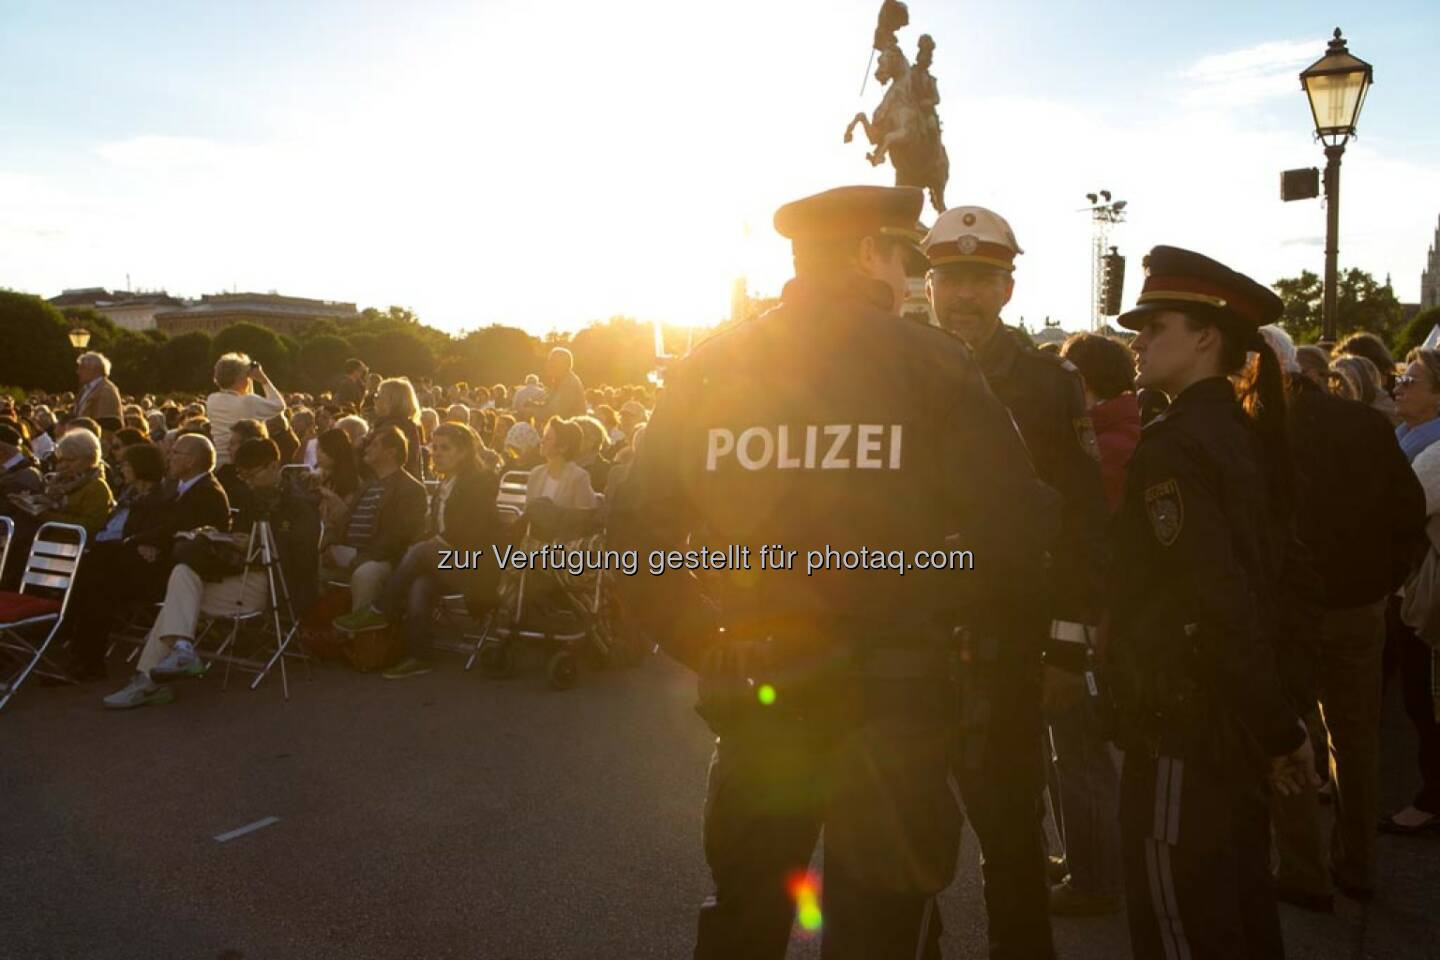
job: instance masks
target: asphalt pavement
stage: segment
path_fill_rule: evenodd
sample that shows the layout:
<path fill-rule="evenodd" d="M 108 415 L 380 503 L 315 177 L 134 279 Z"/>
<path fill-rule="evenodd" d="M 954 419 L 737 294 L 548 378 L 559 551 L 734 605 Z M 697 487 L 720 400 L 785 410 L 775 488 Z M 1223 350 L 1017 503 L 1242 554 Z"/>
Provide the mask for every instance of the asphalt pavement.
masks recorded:
<path fill-rule="evenodd" d="M 121 681 L 66 688 L 26 687 L 0 718 L 0 959 L 95 958 L 269 960 L 328 958 L 479 958 L 505 960 L 689 957 L 696 907 L 709 890 L 699 842 L 709 735 L 692 710 L 693 680 L 662 657 L 633 668 L 588 672 L 572 692 L 551 693 L 534 667 L 503 683 L 465 672 L 451 656 L 435 674 L 398 683 L 324 666 L 308 681 L 296 670 L 289 703 L 272 680 L 253 693 L 240 683 L 223 692 L 216 674 L 182 684 L 175 704 L 119 713 L 103 710 L 98 700 Z M 1440 958 L 1440 835 L 1416 839 L 1382 838 L 1380 896 L 1367 910 L 1343 899 L 1336 917 L 1322 917 L 1282 907 L 1291 958 Z M 983 912 L 975 838 L 967 832 L 961 874 L 943 900 L 946 957 L 985 957 Z M 1061 958 L 1128 957 L 1123 917 L 1055 921 Z M 1400 806 L 1414 787 L 1413 738 L 1393 702 L 1386 718 L 1385 802 Z M 790 957 L 818 958 L 815 939 L 796 934 Z"/>

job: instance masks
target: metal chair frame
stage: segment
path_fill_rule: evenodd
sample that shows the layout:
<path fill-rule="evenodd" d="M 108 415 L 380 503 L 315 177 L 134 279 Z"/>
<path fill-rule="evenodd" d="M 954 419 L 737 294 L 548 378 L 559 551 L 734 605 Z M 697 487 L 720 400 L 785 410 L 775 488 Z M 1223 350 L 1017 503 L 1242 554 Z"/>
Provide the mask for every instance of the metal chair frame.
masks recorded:
<path fill-rule="evenodd" d="M 201 640 L 220 622 L 230 621 L 229 632 L 223 642 L 210 655 L 202 654 L 208 662 L 222 661 L 227 665 L 221 688 L 226 690 L 232 668 L 254 674 L 250 689 L 255 690 L 278 663 L 284 699 L 290 700 L 286 657 L 300 658 L 306 665 L 307 677 L 313 679 L 313 659 L 306 653 L 289 649 L 299 630 L 299 621 L 295 614 L 269 520 L 260 519 L 254 523 L 247 545 L 244 571 L 242 575 L 242 595 L 245 581 L 260 567 L 267 581 L 268 601 L 262 609 L 210 617 L 202 630 L 198 630 L 195 645 L 198 652 Z M 274 630 L 274 647 L 267 659 L 261 660 L 236 654 L 242 624 L 260 621 L 262 636 L 267 628 Z M 282 608 L 290 624 L 287 630 L 281 623 Z"/>
<path fill-rule="evenodd" d="M 41 525 L 31 545 L 18 593 L 29 596 L 31 587 L 60 591 L 59 610 L 0 624 L 0 650 L 19 654 L 25 663 L 21 669 L 0 684 L 0 710 L 4 707 L 32 673 L 65 681 L 72 679 L 61 667 L 48 659 L 47 652 L 66 616 L 77 570 L 88 539 L 87 531 L 79 525 L 51 521 Z M 38 645 L 24 638 L 18 630 L 50 623 L 50 628 Z M 74 534 L 74 543 L 49 538 L 61 530 Z M 7 555 L 13 532 L 13 525 L 9 523 L 3 553 Z"/>

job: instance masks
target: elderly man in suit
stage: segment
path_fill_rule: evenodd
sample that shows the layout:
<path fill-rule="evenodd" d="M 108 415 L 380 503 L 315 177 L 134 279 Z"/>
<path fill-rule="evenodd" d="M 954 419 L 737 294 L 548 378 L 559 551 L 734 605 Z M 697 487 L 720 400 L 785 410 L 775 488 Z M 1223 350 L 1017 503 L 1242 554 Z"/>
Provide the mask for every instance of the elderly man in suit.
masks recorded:
<path fill-rule="evenodd" d="M 167 456 L 168 479 L 161 507 L 142 516 L 132 515 L 121 540 L 96 543 L 84 558 L 72 603 L 74 635 L 72 673 L 80 680 L 105 678 L 104 653 L 110 636 L 132 604 L 158 601 L 163 597 L 172 567 L 171 548 L 176 533 L 207 526 L 223 530 L 230 529 L 229 501 L 214 475 L 215 449 L 210 440 L 199 434 L 187 434 L 177 437 Z"/>
<path fill-rule="evenodd" d="M 79 388 L 72 417 L 87 417 L 96 421 L 106 430 L 119 430 L 122 426 L 122 402 L 119 390 L 109 378 L 112 362 L 104 355 L 97 352 L 85 352 L 77 359 L 77 372 Z"/>

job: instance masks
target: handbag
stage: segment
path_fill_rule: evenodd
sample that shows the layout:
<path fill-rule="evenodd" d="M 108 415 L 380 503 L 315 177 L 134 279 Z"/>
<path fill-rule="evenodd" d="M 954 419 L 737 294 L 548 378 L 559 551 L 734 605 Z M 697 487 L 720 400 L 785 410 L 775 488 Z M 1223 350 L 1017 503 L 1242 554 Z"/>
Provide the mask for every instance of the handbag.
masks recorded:
<path fill-rule="evenodd" d="M 1405 585 L 1399 614 L 1403 622 L 1414 630 L 1419 638 L 1433 648 L 1440 649 L 1440 551 L 1432 544 L 1427 551 L 1425 557 Z"/>
<path fill-rule="evenodd" d="M 245 571 L 245 550 L 228 541 L 214 540 L 198 532 L 192 537 L 177 537 L 172 549 L 172 558 L 176 564 L 183 564 L 191 569 L 206 582 L 219 582 Z"/>

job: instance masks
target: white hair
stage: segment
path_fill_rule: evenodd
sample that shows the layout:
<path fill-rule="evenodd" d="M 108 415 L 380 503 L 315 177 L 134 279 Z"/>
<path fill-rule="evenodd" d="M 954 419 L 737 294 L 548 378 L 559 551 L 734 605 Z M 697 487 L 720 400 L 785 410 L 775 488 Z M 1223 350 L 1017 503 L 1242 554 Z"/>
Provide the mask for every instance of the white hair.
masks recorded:
<path fill-rule="evenodd" d="M 334 426 L 344 431 L 350 439 L 352 445 L 357 445 L 369 432 L 369 425 L 361 416 L 351 414 L 335 420 Z"/>
<path fill-rule="evenodd" d="M 111 369 L 111 362 L 104 354 L 94 351 L 90 351 L 81 354 L 77 359 L 77 366 L 97 366 L 101 371 L 103 376 L 109 376 Z"/>
<path fill-rule="evenodd" d="M 1296 347 L 1292 338 L 1285 330 L 1277 325 L 1272 324 L 1259 327 L 1259 331 L 1275 355 L 1283 372 L 1289 374 L 1297 374 L 1301 371 L 1297 356 Z"/>
<path fill-rule="evenodd" d="M 216 362 L 213 376 L 215 383 L 223 389 L 231 388 L 248 375 L 252 365 L 251 357 L 243 353 L 233 352 L 222 355 Z"/>
<path fill-rule="evenodd" d="M 99 439 L 87 429 L 76 428 L 63 435 L 56 444 L 57 451 L 62 455 L 83 461 L 87 467 L 94 467 L 99 465 L 101 457 L 101 449 Z"/>

